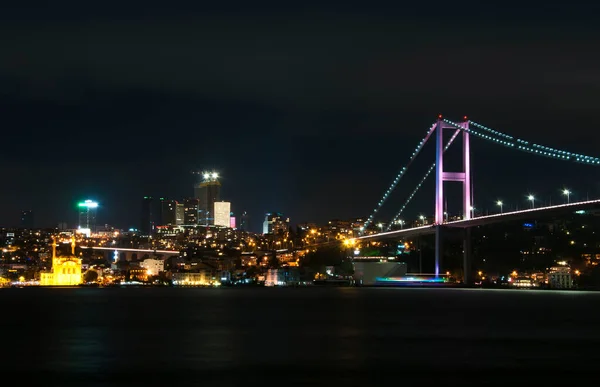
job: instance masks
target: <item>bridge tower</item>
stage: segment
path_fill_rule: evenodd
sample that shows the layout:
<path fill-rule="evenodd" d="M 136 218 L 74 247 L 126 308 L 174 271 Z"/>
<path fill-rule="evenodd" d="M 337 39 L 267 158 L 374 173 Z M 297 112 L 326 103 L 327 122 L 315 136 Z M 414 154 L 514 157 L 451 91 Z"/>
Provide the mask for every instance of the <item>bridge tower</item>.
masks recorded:
<path fill-rule="evenodd" d="M 463 187 L 463 219 L 471 219 L 471 179 L 470 154 L 469 121 L 465 115 L 463 122 L 458 124 L 462 129 L 462 134 L 463 144 L 462 148 L 463 158 L 463 172 L 448 172 L 444 171 L 443 154 L 444 156 L 444 129 L 456 129 L 455 127 L 445 123 L 440 114 L 436 126 L 436 157 L 435 164 L 436 180 L 435 203 L 435 224 L 436 228 L 435 239 L 435 276 L 439 276 L 442 252 L 442 238 L 441 233 L 444 220 L 444 181 L 453 181 L 462 183 Z M 465 235 L 465 265 L 470 257 L 470 251 L 466 248 L 470 246 L 466 241 L 468 235 Z M 467 265 L 465 268 L 465 277 L 467 274 Z"/>

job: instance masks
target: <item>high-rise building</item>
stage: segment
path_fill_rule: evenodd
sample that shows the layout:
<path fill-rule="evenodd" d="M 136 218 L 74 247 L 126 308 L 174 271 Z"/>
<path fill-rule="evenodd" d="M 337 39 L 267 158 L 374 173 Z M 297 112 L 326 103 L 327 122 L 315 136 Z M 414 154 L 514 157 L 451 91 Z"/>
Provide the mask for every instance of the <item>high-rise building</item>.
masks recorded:
<path fill-rule="evenodd" d="M 221 185 L 218 173 L 214 172 L 202 172 L 202 181 L 194 185 L 194 195 L 198 202 L 199 217 L 198 222 L 200 224 L 214 224 L 214 203 L 220 201 L 220 191 Z"/>
<path fill-rule="evenodd" d="M 239 230 L 248 232 L 249 230 L 249 216 L 245 210 L 241 215 L 239 225 Z"/>
<path fill-rule="evenodd" d="M 289 218 L 284 218 L 283 213 L 267 213 L 265 217 L 265 221 L 263 223 L 263 234 L 267 234 L 282 235 L 289 231 Z"/>
<path fill-rule="evenodd" d="M 33 214 L 32 210 L 24 210 L 22 211 L 21 212 L 21 227 L 27 229 L 33 229 L 34 227 L 34 223 Z"/>
<path fill-rule="evenodd" d="M 139 228 L 140 233 L 144 235 L 150 235 L 153 233 L 154 229 L 153 210 L 152 212 L 153 198 L 151 197 L 147 196 L 143 198 L 142 203 L 141 219 L 140 223 Z"/>
<path fill-rule="evenodd" d="M 98 203 L 94 201 L 90 200 L 85 200 L 85 201 L 78 203 L 79 220 L 78 227 L 80 229 L 89 230 L 89 232 L 95 232 L 96 224 L 96 212 L 98 207 Z"/>
<path fill-rule="evenodd" d="M 231 202 L 219 201 L 214 203 L 214 225 L 224 227 L 230 227 L 231 221 Z"/>
<path fill-rule="evenodd" d="M 160 198 L 161 208 L 161 226 L 170 225 L 176 225 L 176 215 L 177 201 L 173 200 L 169 200 L 164 198 Z"/>
<path fill-rule="evenodd" d="M 184 223 L 185 205 L 182 203 L 177 202 L 176 207 L 176 225 L 183 225 Z"/>
<path fill-rule="evenodd" d="M 199 210 L 198 203 L 198 199 L 193 198 L 189 198 L 184 201 L 184 225 L 198 225 L 198 216 Z"/>

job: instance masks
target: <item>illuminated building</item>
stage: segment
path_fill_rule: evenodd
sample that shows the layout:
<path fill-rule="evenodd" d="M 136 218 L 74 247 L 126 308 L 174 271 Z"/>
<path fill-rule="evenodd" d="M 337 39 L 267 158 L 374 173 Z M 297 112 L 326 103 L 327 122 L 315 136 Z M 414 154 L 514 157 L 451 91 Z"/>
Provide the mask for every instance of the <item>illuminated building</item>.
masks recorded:
<path fill-rule="evenodd" d="M 573 287 L 573 284 L 570 267 L 566 265 L 562 265 L 558 266 L 554 266 L 549 268 L 547 277 L 548 279 L 548 286 L 553 289 L 569 289 Z"/>
<path fill-rule="evenodd" d="M 198 199 L 193 198 L 189 198 L 184 201 L 184 225 L 194 225 L 198 224 L 199 207 L 199 203 Z"/>
<path fill-rule="evenodd" d="M 81 261 L 75 254 L 75 238 L 71 237 L 71 255 L 57 257 L 56 252 L 56 241 L 53 237 L 52 250 L 52 267 L 50 272 L 42 272 L 40 276 L 40 285 L 45 286 L 71 286 L 78 285 L 82 282 Z"/>
<path fill-rule="evenodd" d="M 175 225 L 183 225 L 184 223 L 185 205 L 182 203 L 178 203 L 177 201 L 176 208 Z"/>
<path fill-rule="evenodd" d="M 522 288 L 526 288 L 537 287 L 537 283 L 534 282 L 532 278 L 528 277 L 516 277 L 518 278 L 511 279 L 510 284 L 511 282 L 511 286 Z"/>
<path fill-rule="evenodd" d="M 151 276 L 155 276 L 159 274 L 160 272 L 164 271 L 164 262 L 162 259 L 148 258 L 141 262 L 140 265 L 142 268 L 146 269 L 146 274 Z"/>
<path fill-rule="evenodd" d="M 176 219 L 177 201 L 173 200 L 168 200 L 164 198 L 160 198 L 161 210 L 161 221 L 160 226 L 171 225 L 176 225 Z"/>
<path fill-rule="evenodd" d="M 220 191 L 221 185 L 218 173 L 214 172 L 202 172 L 202 181 L 194 185 L 194 195 L 197 200 L 198 198 L 199 224 L 214 224 L 214 203 L 220 201 Z"/>
<path fill-rule="evenodd" d="M 21 227 L 25 229 L 32 229 L 34 228 L 34 224 L 33 213 L 31 210 L 23 210 L 25 211 L 21 211 Z"/>
<path fill-rule="evenodd" d="M 148 274 L 146 269 L 142 268 L 132 268 L 128 270 L 129 277 L 129 281 L 134 282 L 146 282 L 148 279 Z"/>
<path fill-rule="evenodd" d="M 208 271 L 201 271 L 199 272 L 188 272 L 172 273 L 172 281 L 173 285 L 178 286 L 206 286 L 217 285 Z"/>
<path fill-rule="evenodd" d="M 230 227 L 231 219 L 230 215 L 231 213 L 231 202 L 220 201 L 222 202 L 214 202 L 214 225 L 224 227 Z"/>
<path fill-rule="evenodd" d="M 152 209 L 153 198 L 148 196 L 143 198 L 142 203 L 141 220 L 140 224 L 139 229 L 142 235 L 151 235 L 154 230 L 153 216 Z"/>
<path fill-rule="evenodd" d="M 268 234 L 281 235 L 289 231 L 289 218 L 284 218 L 282 213 L 267 213 L 264 220 L 263 225 L 263 234 Z"/>
<path fill-rule="evenodd" d="M 236 227 L 236 217 L 232 216 L 230 218 L 230 223 L 229 227 L 233 229 L 237 228 Z"/>
<path fill-rule="evenodd" d="M 90 230 L 91 232 L 95 232 L 96 220 L 96 214 L 98 203 L 91 200 L 86 200 L 83 202 L 78 203 L 79 217 L 79 221 L 78 228 Z"/>
<path fill-rule="evenodd" d="M 284 267 L 286 268 L 274 269 L 269 269 L 266 274 L 265 279 L 265 286 L 271 287 L 272 286 L 285 286 L 294 285 L 299 283 L 299 276 L 298 271 L 294 268 Z"/>

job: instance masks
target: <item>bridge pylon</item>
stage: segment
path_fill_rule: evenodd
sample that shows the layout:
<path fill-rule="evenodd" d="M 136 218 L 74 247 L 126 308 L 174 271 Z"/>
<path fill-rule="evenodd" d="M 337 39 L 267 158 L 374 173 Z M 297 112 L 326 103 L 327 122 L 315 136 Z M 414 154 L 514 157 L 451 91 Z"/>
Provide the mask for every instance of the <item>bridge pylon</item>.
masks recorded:
<path fill-rule="evenodd" d="M 455 127 L 444 122 L 440 114 L 438 118 L 436 126 L 436 155 L 435 166 L 436 180 L 435 203 L 435 221 L 436 227 L 435 250 L 435 275 L 439 277 L 442 252 L 442 247 L 441 226 L 444 222 L 444 181 L 453 181 L 462 183 L 463 187 L 463 219 L 467 220 L 471 218 L 471 179 L 470 156 L 469 122 L 466 116 L 462 122 L 458 124 L 462 129 L 462 134 L 463 144 L 462 148 L 463 172 L 448 172 L 444 171 L 444 129 L 451 129 L 456 130 Z"/>

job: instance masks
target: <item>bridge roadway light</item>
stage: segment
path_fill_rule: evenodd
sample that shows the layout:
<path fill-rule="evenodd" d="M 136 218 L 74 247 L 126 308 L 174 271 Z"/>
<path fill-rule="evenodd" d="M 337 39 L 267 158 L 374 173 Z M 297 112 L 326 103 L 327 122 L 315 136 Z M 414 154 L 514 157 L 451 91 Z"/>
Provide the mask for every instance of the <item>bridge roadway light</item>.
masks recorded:
<path fill-rule="evenodd" d="M 498 200 L 496 204 L 500 207 L 500 213 L 503 213 L 503 202 L 500 200 Z"/>
<path fill-rule="evenodd" d="M 566 195 L 567 199 L 567 204 L 570 203 L 570 194 L 571 192 L 567 189 L 565 189 L 562 191 L 563 195 Z"/>
<path fill-rule="evenodd" d="M 425 218 L 422 214 L 421 216 L 420 214 L 419 219 L 422 220 L 423 226 L 425 226 Z"/>
<path fill-rule="evenodd" d="M 530 196 L 529 194 L 527 198 L 530 202 L 531 200 L 531 205 L 532 207 L 530 208 L 535 208 L 534 204 L 535 198 L 534 196 L 530 194 Z"/>
<path fill-rule="evenodd" d="M 384 227 L 383 223 L 379 223 L 378 226 L 381 230 L 382 233 L 383 231 L 383 225 Z"/>

